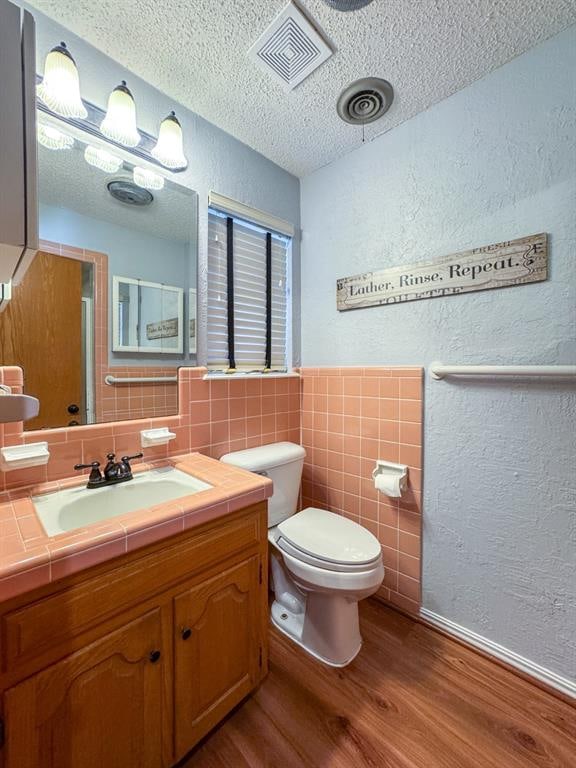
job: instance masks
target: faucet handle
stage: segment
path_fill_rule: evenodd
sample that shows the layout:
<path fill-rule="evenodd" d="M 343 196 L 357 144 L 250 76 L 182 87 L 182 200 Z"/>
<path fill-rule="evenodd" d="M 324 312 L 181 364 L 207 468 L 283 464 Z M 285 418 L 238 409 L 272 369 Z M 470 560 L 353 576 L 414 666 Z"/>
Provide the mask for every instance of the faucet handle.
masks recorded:
<path fill-rule="evenodd" d="M 129 461 L 143 457 L 143 453 L 139 453 L 134 455 L 128 456 L 123 456 L 120 463 L 121 471 L 127 479 L 132 479 L 132 469 Z"/>
<path fill-rule="evenodd" d="M 91 470 L 98 469 L 100 466 L 100 462 L 96 461 L 85 464 L 78 464 L 74 465 L 74 470 L 79 471 L 79 470 L 88 469 L 93 469 Z"/>
<path fill-rule="evenodd" d="M 93 482 L 97 482 L 101 481 L 102 477 L 100 471 L 100 462 L 96 461 L 90 463 L 84 464 L 78 464 L 74 465 L 74 470 L 79 471 L 85 469 L 91 469 L 89 479 L 89 483 Z"/>
<path fill-rule="evenodd" d="M 124 463 L 128 463 L 133 460 L 143 458 L 144 453 L 140 452 L 140 453 L 130 456 L 123 456 L 121 460 Z"/>

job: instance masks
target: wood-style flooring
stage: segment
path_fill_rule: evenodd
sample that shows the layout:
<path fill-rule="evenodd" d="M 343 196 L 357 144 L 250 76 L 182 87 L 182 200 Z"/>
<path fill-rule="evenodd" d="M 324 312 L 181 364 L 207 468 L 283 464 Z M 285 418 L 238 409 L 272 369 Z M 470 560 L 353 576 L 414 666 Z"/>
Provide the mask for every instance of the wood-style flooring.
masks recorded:
<path fill-rule="evenodd" d="M 192 753 L 183 765 L 187 768 L 444 768 L 528 768 L 537 767 L 576 768 L 576 709 L 462 645 L 369 599 L 360 606 L 364 647 L 355 661 L 343 670 L 330 669 L 314 660 L 275 630 L 271 631 L 270 674 L 257 693 L 246 701 Z"/>

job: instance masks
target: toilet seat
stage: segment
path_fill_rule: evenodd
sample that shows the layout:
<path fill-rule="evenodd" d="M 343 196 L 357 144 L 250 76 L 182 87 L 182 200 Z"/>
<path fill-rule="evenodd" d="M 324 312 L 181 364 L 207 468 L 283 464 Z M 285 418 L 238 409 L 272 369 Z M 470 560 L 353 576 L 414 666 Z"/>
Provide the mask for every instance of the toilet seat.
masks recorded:
<path fill-rule="evenodd" d="M 358 594 L 366 592 L 365 596 L 372 593 L 382 582 L 384 575 L 384 568 L 381 558 L 374 563 L 365 566 L 363 570 L 353 571 L 336 571 L 323 566 L 319 567 L 282 551 L 280 555 L 286 568 L 294 582 L 304 591 L 325 592 L 335 594 Z"/>
<path fill-rule="evenodd" d="M 366 572 L 378 565 L 381 560 L 381 550 L 380 543 L 369 531 L 353 521 L 325 510 L 309 507 L 285 520 L 274 529 L 274 542 L 278 548 L 291 557 L 319 568 L 342 573 Z"/>
<path fill-rule="evenodd" d="M 282 553 L 302 562 L 309 564 L 317 568 L 340 573 L 349 573 L 364 572 L 369 570 L 380 562 L 382 556 L 379 556 L 370 562 L 361 564 L 340 563 L 336 563 L 312 555 L 297 548 L 281 536 L 272 541 Z"/>

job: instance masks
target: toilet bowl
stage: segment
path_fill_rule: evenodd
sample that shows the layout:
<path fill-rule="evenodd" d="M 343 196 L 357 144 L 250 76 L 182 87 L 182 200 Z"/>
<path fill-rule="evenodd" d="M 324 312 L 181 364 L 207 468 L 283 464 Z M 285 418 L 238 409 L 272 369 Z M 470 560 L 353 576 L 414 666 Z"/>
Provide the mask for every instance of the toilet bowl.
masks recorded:
<path fill-rule="evenodd" d="M 332 666 L 344 666 L 351 662 L 359 652 L 362 643 L 358 620 L 358 601 L 372 595 L 381 585 L 384 575 L 380 545 L 371 533 L 356 523 L 326 510 L 306 508 L 269 531 L 269 539 L 273 546 L 271 561 L 272 581 L 275 597 L 272 609 L 272 622 L 315 657 Z"/>
<path fill-rule="evenodd" d="M 348 665 L 359 652 L 362 643 L 358 619 L 358 601 L 372 595 L 382 583 L 384 572 L 380 543 L 370 532 L 355 522 L 326 510 L 310 507 L 296 513 L 300 480 L 305 453 L 303 447 L 290 443 L 277 443 L 225 455 L 221 461 L 270 476 L 274 483 L 274 492 L 269 502 L 269 541 L 271 545 L 271 584 L 274 594 L 271 618 L 276 627 L 312 655 L 328 665 L 339 667 Z"/>

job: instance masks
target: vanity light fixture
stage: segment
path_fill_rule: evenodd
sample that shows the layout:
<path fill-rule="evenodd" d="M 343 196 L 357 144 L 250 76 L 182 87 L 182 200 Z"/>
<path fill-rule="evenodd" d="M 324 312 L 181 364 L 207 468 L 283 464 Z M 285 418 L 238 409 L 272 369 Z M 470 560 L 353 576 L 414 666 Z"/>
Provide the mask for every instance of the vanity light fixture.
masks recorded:
<path fill-rule="evenodd" d="M 79 76 L 76 64 L 68 50 L 65 43 L 61 43 L 50 50 L 45 60 L 43 81 L 37 86 L 37 94 L 52 112 L 67 118 L 86 118 L 88 113 L 82 102 L 80 95 Z"/>
<path fill-rule="evenodd" d="M 85 159 L 88 164 L 106 173 L 116 173 L 122 165 L 123 160 L 119 158 L 103 149 L 89 145 L 88 144 L 85 149 L 84 156 Z"/>
<path fill-rule="evenodd" d="M 74 143 L 74 139 L 70 136 L 62 132 L 50 125 L 44 124 L 39 122 L 37 128 L 37 139 L 40 144 L 50 150 L 66 150 L 71 148 Z"/>
<path fill-rule="evenodd" d="M 161 123 L 159 131 L 158 141 L 155 146 L 151 151 L 152 156 L 168 169 L 183 169 L 187 167 L 187 160 L 184 154 L 183 147 L 183 135 L 181 125 L 173 110 Z"/>
<path fill-rule="evenodd" d="M 141 187 L 146 189 L 157 190 L 163 189 L 165 181 L 163 177 L 148 169 L 139 166 L 135 166 L 133 172 L 133 177 L 134 183 Z"/>
<path fill-rule="evenodd" d="M 113 141 L 127 147 L 135 147 L 140 143 L 141 137 L 137 129 L 136 116 L 136 109 L 134 99 L 124 80 L 111 93 L 108 100 L 107 113 L 100 127 L 102 134 Z"/>
<path fill-rule="evenodd" d="M 85 149 L 85 159 L 91 165 L 107 173 L 114 173 L 121 169 L 124 156 L 120 149 L 124 149 L 153 167 L 163 168 L 175 173 L 184 171 L 189 165 L 184 152 L 183 130 L 175 112 L 171 111 L 160 124 L 158 137 L 138 130 L 136 118 L 136 103 L 124 79 L 109 94 L 106 111 L 93 103 L 81 99 L 78 69 L 64 42 L 50 50 L 46 58 L 43 78 L 37 74 L 38 112 L 52 118 L 48 123 L 50 130 L 41 129 L 38 133 L 38 141 L 50 149 L 65 149 L 74 144 L 69 135 L 78 140 Z M 139 181 L 146 189 L 161 189 L 164 183 L 164 176 L 149 172 L 138 174 Z M 63 135 L 51 126 L 62 124 Z M 92 137 L 97 137 L 99 141 L 94 143 Z"/>

